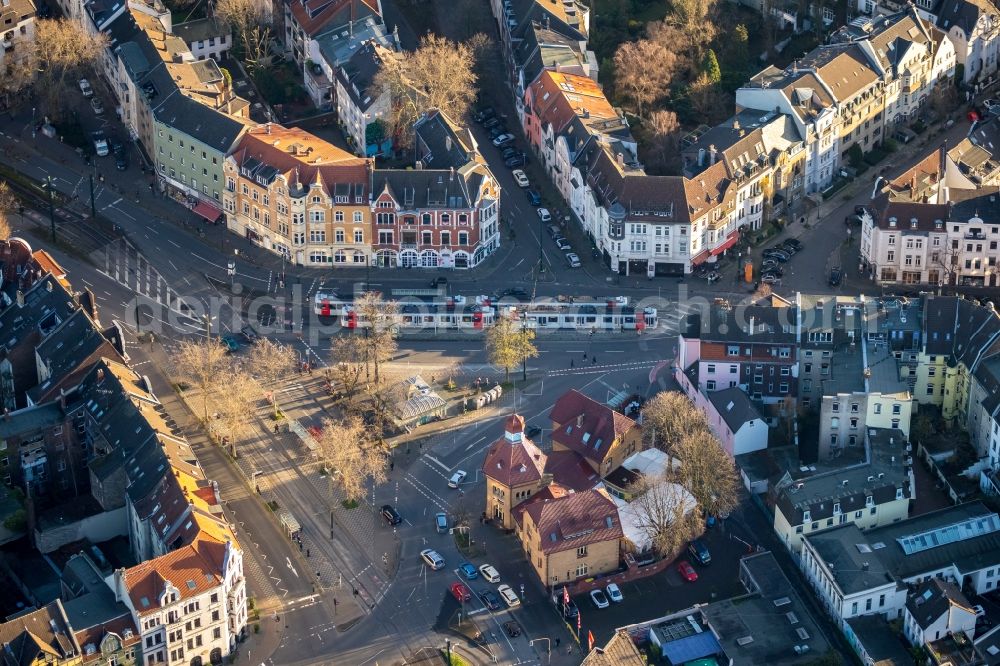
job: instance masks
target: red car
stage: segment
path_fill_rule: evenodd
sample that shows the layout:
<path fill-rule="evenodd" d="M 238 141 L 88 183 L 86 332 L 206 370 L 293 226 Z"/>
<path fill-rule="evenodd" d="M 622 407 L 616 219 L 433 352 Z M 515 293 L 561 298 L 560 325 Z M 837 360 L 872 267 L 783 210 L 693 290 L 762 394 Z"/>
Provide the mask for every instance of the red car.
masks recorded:
<path fill-rule="evenodd" d="M 698 577 L 697 573 L 692 566 L 687 560 L 682 560 L 676 564 L 676 568 L 678 572 L 686 581 L 691 582 L 697 581 Z"/>
<path fill-rule="evenodd" d="M 459 581 L 450 585 L 450 591 L 459 603 L 463 603 L 471 601 L 472 596 L 468 587 Z"/>

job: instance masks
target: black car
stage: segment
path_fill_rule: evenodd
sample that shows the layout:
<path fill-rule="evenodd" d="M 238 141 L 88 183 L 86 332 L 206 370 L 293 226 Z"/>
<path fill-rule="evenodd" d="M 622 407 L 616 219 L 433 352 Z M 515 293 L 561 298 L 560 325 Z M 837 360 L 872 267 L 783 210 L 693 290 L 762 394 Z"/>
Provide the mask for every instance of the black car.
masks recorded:
<path fill-rule="evenodd" d="M 128 159 L 126 153 L 123 151 L 119 151 L 114 154 L 115 158 L 115 165 L 117 170 L 122 171 L 127 171 L 129 164 Z"/>
<path fill-rule="evenodd" d="M 497 147 L 502 150 L 507 147 L 512 145 L 516 140 L 512 137 L 501 142 Z"/>
<path fill-rule="evenodd" d="M 380 513 L 383 519 L 390 525 L 397 525 L 401 523 L 403 519 L 396 509 L 392 505 L 386 504 L 381 507 Z"/>
<path fill-rule="evenodd" d="M 477 594 L 489 611 L 499 610 L 503 605 L 498 595 L 491 590 L 487 589 L 477 591 Z"/>
<path fill-rule="evenodd" d="M 527 298 L 528 294 L 526 290 L 522 288 L 509 288 L 505 289 L 500 293 L 499 298 L 502 298 L 506 296 L 509 296 L 521 298 Z"/>
<path fill-rule="evenodd" d="M 474 118 L 477 122 L 482 123 L 491 118 L 495 116 L 495 111 L 492 107 L 488 107 L 479 111 L 475 114 Z"/>
<path fill-rule="evenodd" d="M 493 117 L 488 119 L 483 122 L 483 127 L 489 129 L 499 125 L 501 121 L 497 117 Z"/>
<path fill-rule="evenodd" d="M 765 258 L 769 258 L 774 259 L 780 262 L 784 263 L 788 261 L 790 257 L 788 254 L 782 251 L 774 249 L 763 251 L 762 256 Z"/>
<path fill-rule="evenodd" d="M 791 246 L 797 249 L 797 250 L 801 250 L 803 244 L 798 239 L 792 238 L 788 238 L 783 241 L 783 244 Z"/>
<path fill-rule="evenodd" d="M 773 265 L 762 266 L 761 274 L 770 273 L 774 274 L 778 276 L 783 276 L 783 269 L 779 266 Z"/>
<path fill-rule="evenodd" d="M 541 429 L 537 426 L 529 426 L 525 433 L 528 438 L 532 439 L 541 434 Z"/>
<path fill-rule="evenodd" d="M 535 207 L 540 206 L 542 202 L 541 195 L 536 191 L 529 189 L 525 191 L 527 196 L 530 204 Z"/>
<path fill-rule="evenodd" d="M 839 286 L 842 281 L 842 270 L 838 267 L 834 267 L 831 271 L 829 278 L 829 286 Z"/>
<path fill-rule="evenodd" d="M 445 277 L 436 277 L 431 280 L 429 284 L 432 289 L 439 286 L 443 286 L 448 284 L 448 279 Z"/>
<path fill-rule="evenodd" d="M 491 128 L 489 132 L 490 138 L 491 140 L 502 134 L 508 133 L 507 127 L 502 124 L 498 124 Z"/>
<path fill-rule="evenodd" d="M 512 169 L 523 166 L 526 162 L 525 158 L 523 154 L 518 154 L 514 156 L 505 160 L 505 166 Z"/>
<path fill-rule="evenodd" d="M 566 604 L 561 590 L 557 590 L 552 593 L 552 601 L 561 611 L 564 618 L 568 620 L 575 619 L 579 614 L 579 609 L 571 598 Z"/>
<path fill-rule="evenodd" d="M 509 159 L 519 154 L 519 151 L 515 147 L 511 146 L 502 151 L 502 156 L 504 160 Z"/>

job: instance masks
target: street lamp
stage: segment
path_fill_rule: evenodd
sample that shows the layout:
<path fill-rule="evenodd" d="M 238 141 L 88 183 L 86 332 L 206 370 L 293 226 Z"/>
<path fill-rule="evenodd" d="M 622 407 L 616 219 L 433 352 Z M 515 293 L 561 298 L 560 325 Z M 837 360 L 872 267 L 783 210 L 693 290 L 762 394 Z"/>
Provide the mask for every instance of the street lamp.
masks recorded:
<path fill-rule="evenodd" d="M 51 231 L 51 237 L 54 245 L 56 242 L 56 225 L 54 213 L 54 180 L 51 175 L 47 175 L 43 184 L 43 188 L 47 190 L 48 196 Z"/>

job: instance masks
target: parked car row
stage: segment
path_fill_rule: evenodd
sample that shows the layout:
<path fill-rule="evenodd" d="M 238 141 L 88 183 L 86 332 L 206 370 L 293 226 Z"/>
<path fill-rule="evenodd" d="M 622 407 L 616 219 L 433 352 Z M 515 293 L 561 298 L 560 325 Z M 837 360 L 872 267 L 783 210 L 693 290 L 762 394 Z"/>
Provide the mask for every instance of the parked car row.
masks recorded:
<path fill-rule="evenodd" d="M 784 271 L 781 265 L 788 262 L 794 254 L 801 250 L 803 246 L 800 240 L 789 238 L 779 244 L 766 249 L 762 253 L 763 260 L 760 269 L 760 282 L 767 284 L 780 284 Z"/>

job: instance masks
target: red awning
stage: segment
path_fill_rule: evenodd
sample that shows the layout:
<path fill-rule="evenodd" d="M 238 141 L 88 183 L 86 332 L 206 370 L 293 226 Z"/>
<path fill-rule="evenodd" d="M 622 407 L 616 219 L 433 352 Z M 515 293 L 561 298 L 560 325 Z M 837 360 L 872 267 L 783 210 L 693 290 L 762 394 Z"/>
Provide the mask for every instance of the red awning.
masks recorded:
<path fill-rule="evenodd" d="M 221 209 L 207 202 L 200 202 L 191 210 L 196 214 L 211 222 L 216 222 L 222 213 Z"/>
<path fill-rule="evenodd" d="M 710 251 L 706 250 L 696 256 L 692 260 L 692 266 L 695 266 L 705 262 L 705 260 L 710 256 Z"/>
<path fill-rule="evenodd" d="M 739 231 L 734 231 L 723 243 L 711 251 L 711 255 L 718 255 L 735 245 L 739 238 Z"/>

